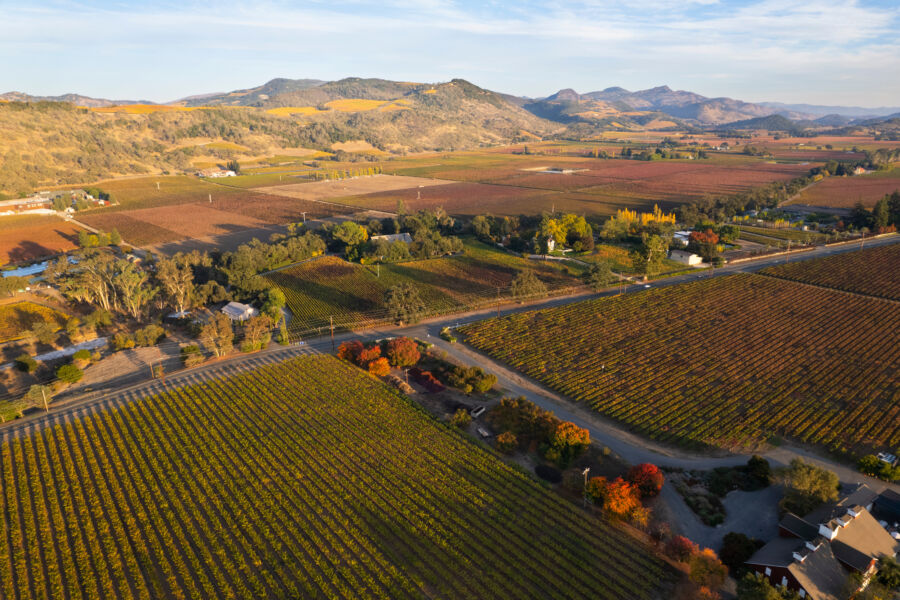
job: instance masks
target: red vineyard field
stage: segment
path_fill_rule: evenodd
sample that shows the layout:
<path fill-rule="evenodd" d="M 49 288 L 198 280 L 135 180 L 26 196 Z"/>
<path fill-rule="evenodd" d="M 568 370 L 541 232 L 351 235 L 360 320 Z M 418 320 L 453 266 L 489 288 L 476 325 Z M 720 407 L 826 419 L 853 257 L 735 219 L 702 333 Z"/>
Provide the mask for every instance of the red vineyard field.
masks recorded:
<path fill-rule="evenodd" d="M 461 328 L 467 342 L 578 401 L 657 440 L 693 446 L 711 445 L 730 448 L 755 446 L 773 435 L 783 435 L 840 452 L 856 452 L 873 448 L 896 448 L 900 442 L 900 310 L 895 302 L 849 294 L 756 275 L 733 275 L 613 298 L 584 302 L 474 323 Z"/>
<path fill-rule="evenodd" d="M 4 598 L 136 598 L 347 598 L 359 599 L 549 597 L 623 599 L 660 598 L 659 584 L 670 577 L 666 567 L 625 531 L 580 510 L 454 430 L 440 424 L 375 379 L 333 357 L 309 356 L 181 388 L 161 387 L 153 397 L 127 398 L 5 435 L 0 450 L 0 494 L 5 530 L 0 542 L 0 594 Z"/>
<path fill-rule="evenodd" d="M 852 292 L 896 300 L 900 300 L 900 243 L 846 253 L 834 256 L 773 266 L 762 270 L 761 274 Z"/>

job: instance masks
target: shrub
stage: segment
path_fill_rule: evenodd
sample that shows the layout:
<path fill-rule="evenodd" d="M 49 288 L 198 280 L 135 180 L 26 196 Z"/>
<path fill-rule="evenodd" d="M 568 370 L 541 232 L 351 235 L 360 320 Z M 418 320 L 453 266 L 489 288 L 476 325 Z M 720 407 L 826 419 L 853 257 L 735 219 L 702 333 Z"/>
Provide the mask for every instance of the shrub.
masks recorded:
<path fill-rule="evenodd" d="M 381 357 L 369 362 L 368 369 L 369 373 L 378 377 L 383 377 L 390 374 L 390 365 L 387 358 Z"/>
<path fill-rule="evenodd" d="M 392 366 L 399 367 L 404 367 L 413 366 L 418 363 L 421 357 L 417 343 L 412 339 L 404 337 L 389 340 L 386 345 L 386 355 Z"/>
<path fill-rule="evenodd" d="M 664 475 L 657 466 L 649 463 L 643 463 L 634 466 L 628 471 L 627 480 L 636 486 L 642 498 L 650 497 L 658 495 L 664 483 Z"/>
<path fill-rule="evenodd" d="M 413 367 L 408 370 L 409 375 L 420 385 L 430 392 L 439 392 L 444 390 L 445 388 L 440 382 L 431 372 L 422 370 L 417 367 Z"/>
<path fill-rule="evenodd" d="M 185 367 L 192 367 L 204 362 L 205 358 L 198 345 L 189 345 L 181 348 L 181 358 Z"/>
<path fill-rule="evenodd" d="M 30 331 L 30 335 L 37 339 L 41 344 L 50 345 L 54 344 L 58 336 L 56 327 L 47 321 L 39 321 L 33 325 Z"/>
<path fill-rule="evenodd" d="M 485 393 L 491 389 L 496 383 L 497 379 L 495 375 L 485 373 L 484 370 L 476 366 L 466 367 L 454 366 L 447 377 L 447 381 L 450 385 L 459 389 L 468 394 L 474 391 L 481 393 Z"/>
<path fill-rule="evenodd" d="M 112 323 L 111 314 L 108 310 L 98 308 L 84 318 L 85 325 L 93 329 L 103 326 L 110 326 Z"/>
<path fill-rule="evenodd" d="M 699 551 L 699 547 L 689 539 L 683 536 L 675 536 L 666 543 L 665 550 L 666 555 L 675 560 L 682 562 L 687 562 L 693 555 Z"/>
<path fill-rule="evenodd" d="M 77 383 L 79 381 L 83 378 L 83 371 L 73 364 L 66 364 L 59 367 L 56 371 L 56 377 L 61 381 L 71 384 Z"/>
<path fill-rule="evenodd" d="M 92 355 L 90 351 L 86 349 L 80 349 L 73 354 L 73 364 L 82 369 L 89 365 L 92 359 Z"/>
<path fill-rule="evenodd" d="M 117 351 L 134 348 L 135 344 L 135 340 L 130 334 L 124 333 L 117 333 L 113 338 L 113 348 Z"/>
<path fill-rule="evenodd" d="M 518 441 L 516 435 L 510 431 L 506 431 L 497 436 L 496 441 L 496 446 L 498 450 L 504 453 L 509 454 L 513 453 L 518 447 Z"/>
<path fill-rule="evenodd" d="M 136 331 L 134 337 L 136 346 L 148 347 L 156 345 L 158 341 L 166 336 L 166 331 L 160 326 L 155 324 L 151 324 Z"/>
<path fill-rule="evenodd" d="M 14 359 L 15 364 L 18 369 L 27 373 L 34 373 L 38 366 L 37 361 L 29 355 L 23 353 Z"/>
<path fill-rule="evenodd" d="M 451 416 L 451 424 L 462 429 L 466 428 L 471 422 L 472 418 L 468 411 L 464 408 L 460 408 Z"/>

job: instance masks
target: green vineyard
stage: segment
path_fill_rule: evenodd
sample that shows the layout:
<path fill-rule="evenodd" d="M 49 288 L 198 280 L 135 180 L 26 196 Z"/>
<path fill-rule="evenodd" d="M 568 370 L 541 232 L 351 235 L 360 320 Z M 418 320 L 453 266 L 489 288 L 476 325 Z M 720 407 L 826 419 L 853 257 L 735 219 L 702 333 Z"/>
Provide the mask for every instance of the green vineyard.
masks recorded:
<path fill-rule="evenodd" d="M 365 266 L 329 256 L 306 262 L 268 276 L 271 281 L 283 290 L 293 317 L 291 327 L 292 331 L 305 331 L 327 327 L 332 317 L 336 326 L 346 326 L 369 321 L 376 322 L 385 320 L 389 314 L 384 305 L 385 292 L 391 287 L 401 283 L 410 283 L 418 289 L 429 315 L 443 314 L 491 304 L 499 298 L 510 301 L 510 283 L 518 271 L 531 268 L 551 293 L 581 285 L 577 275 L 582 268 L 557 262 L 531 261 L 493 249 L 479 242 L 468 241 L 463 254 L 456 256 L 375 266 Z"/>
<path fill-rule="evenodd" d="M 1 481 L 4 524 L 0 548 L 0 598 L 110 598 L 125 599 L 176 598 L 653 598 L 670 575 L 662 563 L 620 528 L 590 516 L 425 413 L 368 375 L 329 356 L 307 356 L 177 388 L 163 388 L 150 397 L 126 397 L 64 417 L 35 422 L 3 435 Z"/>
<path fill-rule="evenodd" d="M 841 254 L 834 256 L 784 264 L 766 268 L 760 273 L 781 278 L 889 299 L 900 300 L 900 244 L 896 243 L 883 246 Z"/>
<path fill-rule="evenodd" d="M 756 275 L 741 274 L 492 319 L 461 327 L 467 342 L 578 401 L 657 440 L 697 447 L 711 445 L 732 448 L 757 445 L 776 433 L 841 452 L 900 446 L 900 310 L 895 302 L 844 293 Z"/>

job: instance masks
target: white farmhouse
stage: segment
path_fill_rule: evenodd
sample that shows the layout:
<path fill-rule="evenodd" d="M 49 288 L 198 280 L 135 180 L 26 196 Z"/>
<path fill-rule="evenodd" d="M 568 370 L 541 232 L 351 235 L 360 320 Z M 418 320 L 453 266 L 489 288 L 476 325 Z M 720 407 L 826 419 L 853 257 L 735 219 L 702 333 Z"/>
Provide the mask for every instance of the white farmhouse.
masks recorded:
<path fill-rule="evenodd" d="M 256 316 L 259 314 L 258 310 L 251 306 L 237 302 L 230 302 L 220 310 L 221 312 L 227 316 L 233 321 L 244 321 Z"/>
<path fill-rule="evenodd" d="M 702 258 L 698 255 L 687 251 L 674 249 L 668 254 L 670 259 L 676 262 L 690 266 L 700 265 L 702 262 Z"/>

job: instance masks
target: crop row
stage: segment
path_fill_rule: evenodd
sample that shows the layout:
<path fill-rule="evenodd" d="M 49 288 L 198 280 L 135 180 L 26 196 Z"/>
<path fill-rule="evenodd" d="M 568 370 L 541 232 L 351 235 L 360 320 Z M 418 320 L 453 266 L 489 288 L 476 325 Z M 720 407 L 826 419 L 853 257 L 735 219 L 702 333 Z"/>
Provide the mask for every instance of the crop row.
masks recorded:
<path fill-rule="evenodd" d="M 761 273 L 776 277 L 889 299 L 900 300 L 900 244 L 892 244 L 831 256 L 773 266 L 762 270 Z"/>
<path fill-rule="evenodd" d="M 754 446 L 773 434 L 785 435 L 844 453 L 874 447 L 900 446 L 900 316 L 895 302 L 868 298 L 756 275 L 735 275 L 607 299 L 602 299 L 482 321 L 461 328 L 468 342 L 565 394 L 656 439 L 689 445 Z"/>
<path fill-rule="evenodd" d="M 394 392 L 358 370 L 331 357 L 309 356 L 220 378 L 195 379 L 192 385 L 175 389 L 159 387 L 152 397 L 123 397 L 72 416 L 37 423 L 5 437 L 0 448 L 0 506 L 4 521 L 0 549 L 0 598 L 352 598 L 487 597 L 652 598 L 668 571 L 642 544 L 617 527 L 587 515 L 448 427 L 439 424 Z"/>

